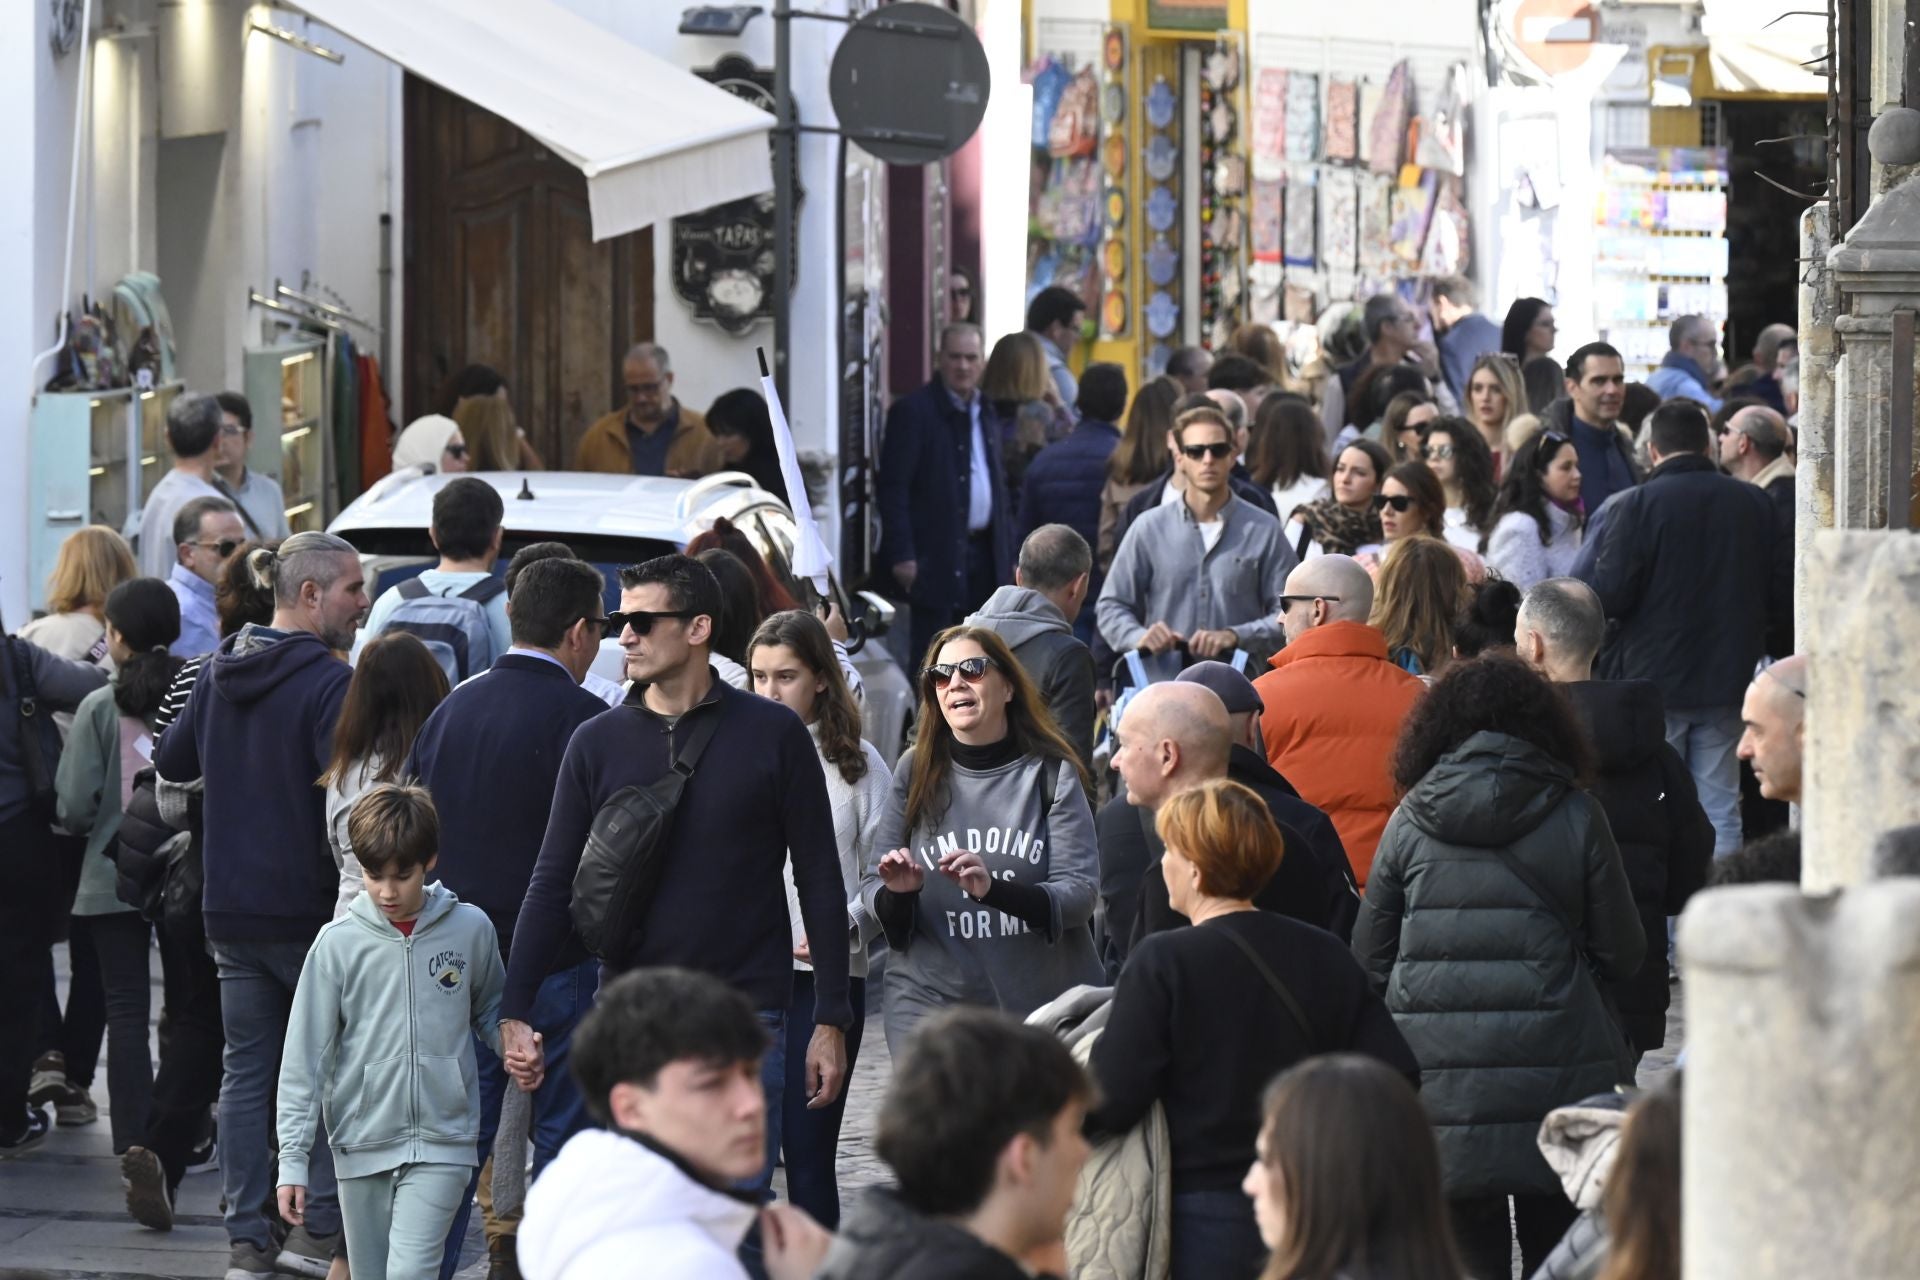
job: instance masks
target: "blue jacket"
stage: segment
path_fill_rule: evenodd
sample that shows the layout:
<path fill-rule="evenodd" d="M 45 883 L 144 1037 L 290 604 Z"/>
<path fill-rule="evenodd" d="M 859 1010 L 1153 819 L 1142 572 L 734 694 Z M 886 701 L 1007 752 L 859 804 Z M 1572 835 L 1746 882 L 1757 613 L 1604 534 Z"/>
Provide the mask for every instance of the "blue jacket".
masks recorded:
<path fill-rule="evenodd" d="M 956 405 L 938 378 L 896 402 L 888 412 L 877 475 L 877 505 L 881 521 L 880 565 L 890 567 L 910 560 L 917 563 L 916 576 L 909 603 L 933 609 L 966 609 L 979 602 L 970 598 L 967 519 L 971 465 L 971 425 L 968 413 Z M 995 586 L 1009 583 L 1016 551 L 1005 489 L 999 426 L 990 406 L 982 400 L 981 417 L 993 498 L 991 526 Z"/>
<path fill-rule="evenodd" d="M 440 819 L 440 853 L 435 875 L 449 890 L 486 913 L 497 931 L 502 955 L 510 955 L 513 930 L 547 827 L 561 762 L 576 728 L 608 709 L 602 700 L 580 688 L 564 668 L 542 656 L 509 651 L 487 673 L 460 684 L 430 716 L 416 738 L 404 771 L 430 790 Z M 560 967 L 586 958 L 577 942 L 570 940 Z"/>
<path fill-rule="evenodd" d="M 249 625 L 225 641 L 202 668 L 183 712 L 163 734 L 153 759 L 159 775 L 172 782 L 187 783 L 204 777 L 204 920 L 209 940 L 309 942 L 332 917 L 339 881 L 327 833 L 324 790 L 316 783 L 331 759 L 335 726 L 352 672 L 316 635 Z"/>
<path fill-rule="evenodd" d="M 1668 351 L 1661 365 L 1647 380 L 1646 385 L 1660 395 L 1662 400 L 1680 397 L 1692 399 L 1706 406 L 1709 412 L 1718 412 L 1722 402 L 1707 389 L 1707 375 L 1698 363 L 1691 358 L 1677 351 Z"/>
<path fill-rule="evenodd" d="M 1036 528 L 1049 523 L 1064 523 L 1078 531 L 1092 547 L 1097 546 L 1099 516 L 1109 460 L 1122 436 L 1118 426 L 1084 417 L 1069 435 L 1042 450 L 1027 469 L 1023 485 L 1017 529 L 1019 543 Z"/>

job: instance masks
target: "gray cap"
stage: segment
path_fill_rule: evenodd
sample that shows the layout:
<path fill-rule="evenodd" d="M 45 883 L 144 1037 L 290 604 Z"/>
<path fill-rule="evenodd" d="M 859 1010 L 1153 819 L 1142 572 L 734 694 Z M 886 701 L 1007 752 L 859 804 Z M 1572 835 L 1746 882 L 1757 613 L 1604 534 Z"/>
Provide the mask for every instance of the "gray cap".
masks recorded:
<path fill-rule="evenodd" d="M 1263 711 L 1263 700 L 1248 677 L 1227 663 L 1208 659 L 1188 667 L 1177 676 L 1178 681 L 1198 684 L 1214 692 L 1225 706 L 1229 716 Z"/>

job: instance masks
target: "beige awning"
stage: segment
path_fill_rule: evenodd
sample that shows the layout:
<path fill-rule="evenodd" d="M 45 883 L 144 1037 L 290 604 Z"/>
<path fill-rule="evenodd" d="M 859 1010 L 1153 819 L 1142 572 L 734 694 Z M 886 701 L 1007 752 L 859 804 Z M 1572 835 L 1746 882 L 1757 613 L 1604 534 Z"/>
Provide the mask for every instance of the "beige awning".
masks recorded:
<path fill-rule="evenodd" d="M 1817 60 L 1826 52 L 1827 26 L 1824 14 L 1799 12 L 1817 7 L 1802 0 L 1704 0 L 1703 33 L 1708 38 L 1709 67 L 1715 88 L 1725 93 L 1818 98 L 1827 96 L 1825 64 Z"/>
<path fill-rule="evenodd" d="M 594 240 L 610 238 L 670 218 L 772 189 L 767 137 L 773 116 L 548 0 L 292 0 L 310 16 L 425 79 L 512 122 L 581 170 L 587 179 Z"/>

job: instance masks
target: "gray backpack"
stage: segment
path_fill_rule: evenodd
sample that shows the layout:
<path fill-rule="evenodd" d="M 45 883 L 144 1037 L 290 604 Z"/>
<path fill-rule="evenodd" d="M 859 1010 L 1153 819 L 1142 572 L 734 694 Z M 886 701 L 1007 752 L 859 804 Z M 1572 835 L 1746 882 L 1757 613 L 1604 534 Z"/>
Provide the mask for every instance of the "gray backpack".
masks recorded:
<path fill-rule="evenodd" d="M 490 577 L 456 594 L 434 594 L 416 577 L 399 584 L 400 603 L 381 627 L 381 634 L 398 631 L 413 635 L 426 646 L 447 676 L 450 687 L 489 669 L 499 656 L 486 605 L 506 590 L 502 580 Z"/>

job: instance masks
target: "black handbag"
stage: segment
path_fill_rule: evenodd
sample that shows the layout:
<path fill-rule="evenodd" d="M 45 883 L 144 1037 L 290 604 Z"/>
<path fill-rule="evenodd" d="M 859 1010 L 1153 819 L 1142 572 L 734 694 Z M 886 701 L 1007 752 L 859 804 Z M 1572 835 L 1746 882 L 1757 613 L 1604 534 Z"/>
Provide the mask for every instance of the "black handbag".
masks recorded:
<path fill-rule="evenodd" d="M 640 946 L 642 924 L 665 871 L 665 851 L 678 803 L 719 723 L 718 708 L 694 716 L 684 744 L 671 757 L 669 770 L 649 785 L 621 787 L 597 811 L 572 882 L 571 916 L 576 931 L 591 954 L 616 968 Z"/>

